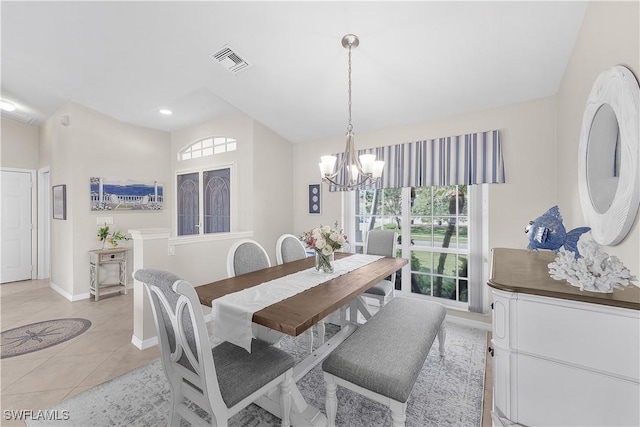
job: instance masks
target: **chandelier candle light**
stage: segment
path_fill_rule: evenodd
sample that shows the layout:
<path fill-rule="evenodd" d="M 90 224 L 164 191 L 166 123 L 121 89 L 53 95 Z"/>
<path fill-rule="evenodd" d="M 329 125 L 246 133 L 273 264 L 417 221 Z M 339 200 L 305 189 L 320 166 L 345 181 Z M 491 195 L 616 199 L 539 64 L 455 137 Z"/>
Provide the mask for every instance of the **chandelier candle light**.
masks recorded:
<path fill-rule="evenodd" d="M 349 33 L 342 38 L 342 46 L 348 49 L 348 123 L 346 137 L 346 147 L 340 163 L 336 171 L 334 170 L 337 158 L 336 156 L 322 156 L 319 165 L 323 182 L 345 189 L 354 189 L 364 185 L 369 185 L 374 184 L 380 180 L 384 166 L 384 161 L 376 160 L 375 154 L 364 154 L 356 157 L 353 128 L 352 123 L 352 102 L 351 97 L 352 93 L 351 88 L 352 84 L 351 73 L 351 60 L 352 48 L 356 48 L 359 44 L 359 40 L 357 36 Z M 341 171 L 346 168 L 349 179 L 347 183 L 338 182 L 337 178 Z"/>

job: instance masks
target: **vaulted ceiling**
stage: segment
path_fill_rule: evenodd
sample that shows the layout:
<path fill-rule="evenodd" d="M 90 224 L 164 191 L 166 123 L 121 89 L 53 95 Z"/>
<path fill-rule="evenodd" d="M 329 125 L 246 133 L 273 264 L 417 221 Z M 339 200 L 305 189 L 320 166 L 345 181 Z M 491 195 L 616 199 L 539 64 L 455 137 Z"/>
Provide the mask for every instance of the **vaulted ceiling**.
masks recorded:
<path fill-rule="evenodd" d="M 353 51 L 353 124 L 356 132 L 423 121 L 550 96 L 556 94 L 583 19 L 586 2 L 510 1 L 314 2 L 310 1 L 268 2 L 175 2 L 155 1 L 133 2 L 1 2 L 1 95 L 18 105 L 17 116 L 38 125 L 69 100 L 128 123 L 170 132 L 236 111 L 246 113 L 294 143 L 343 134 L 347 123 L 347 52 L 340 43 L 344 34 L 355 33 L 360 39 L 360 46 Z M 250 66 L 234 75 L 211 55 L 227 44 Z M 158 113 L 162 107 L 173 111 L 169 117 Z"/>

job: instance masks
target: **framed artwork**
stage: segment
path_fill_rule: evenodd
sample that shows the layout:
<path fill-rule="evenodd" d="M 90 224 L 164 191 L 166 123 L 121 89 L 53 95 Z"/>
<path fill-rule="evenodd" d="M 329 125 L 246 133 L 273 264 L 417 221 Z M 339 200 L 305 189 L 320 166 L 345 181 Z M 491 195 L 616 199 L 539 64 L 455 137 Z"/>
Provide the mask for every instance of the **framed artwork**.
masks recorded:
<path fill-rule="evenodd" d="M 310 184 L 308 191 L 308 210 L 309 214 L 321 214 L 321 184 Z"/>
<path fill-rule="evenodd" d="M 90 205 L 92 211 L 102 211 L 106 210 L 115 211 L 158 211 L 163 209 L 163 199 L 164 195 L 163 186 L 159 181 L 97 177 L 90 177 Z"/>
<path fill-rule="evenodd" d="M 66 220 L 66 185 L 57 185 L 52 187 L 52 197 L 53 219 Z"/>

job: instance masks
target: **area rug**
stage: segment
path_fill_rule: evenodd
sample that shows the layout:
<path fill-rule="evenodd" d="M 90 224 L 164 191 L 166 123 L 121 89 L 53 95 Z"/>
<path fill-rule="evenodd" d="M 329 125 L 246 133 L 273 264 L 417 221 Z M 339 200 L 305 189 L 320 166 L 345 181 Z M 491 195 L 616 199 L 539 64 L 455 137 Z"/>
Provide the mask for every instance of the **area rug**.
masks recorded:
<path fill-rule="evenodd" d="M 439 426 L 481 426 L 486 344 L 486 331 L 448 323 L 444 358 L 439 357 L 437 341 L 433 345 L 408 402 L 406 425 L 418 427 Z M 63 402 L 50 411 L 68 411 L 69 419 L 56 421 L 28 421 L 27 426 L 76 426 L 80 427 L 121 426 L 169 426 L 170 393 L 160 359 L 105 383 Z M 338 386 L 338 409 L 336 422 L 337 426 L 388 426 L 392 424 L 388 408 Z M 320 364 L 307 374 L 297 385 L 308 402 L 326 414 L 324 400 L 325 388 Z M 229 420 L 229 426 L 276 426 L 280 424 L 280 420 L 257 406 L 252 404 Z M 285 338 L 281 346 L 300 360 L 306 355 L 306 338 L 302 336 L 295 338 Z M 335 333 L 336 329 L 331 325 L 327 325 L 328 334 Z"/>
<path fill-rule="evenodd" d="M 91 322 L 87 319 L 75 318 L 66 318 L 44 321 L 30 324 L 0 332 L 0 358 L 6 358 L 18 356 L 51 347 L 71 339 L 85 332 L 91 326 Z"/>

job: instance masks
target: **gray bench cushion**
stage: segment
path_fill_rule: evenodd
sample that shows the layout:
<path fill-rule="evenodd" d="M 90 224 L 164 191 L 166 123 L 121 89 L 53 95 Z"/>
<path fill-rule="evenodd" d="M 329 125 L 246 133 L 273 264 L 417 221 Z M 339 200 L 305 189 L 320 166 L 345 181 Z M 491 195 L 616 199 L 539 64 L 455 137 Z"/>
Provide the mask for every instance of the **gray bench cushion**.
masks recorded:
<path fill-rule="evenodd" d="M 436 336 L 444 320 L 446 313 L 444 306 L 438 303 L 398 297 L 392 300 L 366 323 L 360 327 L 323 361 L 322 369 L 327 372 L 361 387 L 403 403 L 407 401 L 416 380 L 420 372 Z"/>

